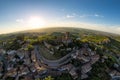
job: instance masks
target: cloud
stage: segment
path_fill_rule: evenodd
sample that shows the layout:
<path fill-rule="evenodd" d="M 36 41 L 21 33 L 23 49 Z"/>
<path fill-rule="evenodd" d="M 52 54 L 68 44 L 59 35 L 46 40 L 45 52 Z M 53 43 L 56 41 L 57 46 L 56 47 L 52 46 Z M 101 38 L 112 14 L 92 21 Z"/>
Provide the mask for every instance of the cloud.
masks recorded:
<path fill-rule="evenodd" d="M 66 18 L 74 18 L 76 16 L 72 15 L 68 15 L 70 14 L 66 15 Z"/>
<path fill-rule="evenodd" d="M 97 14 L 82 14 L 84 15 L 79 15 L 80 18 L 91 17 L 100 17 L 100 18 L 104 17 L 104 16 Z"/>
<path fill-rule="evenodd" d="M 94 14 L 81 14 L 81 15 L 74 13 L 70 14 L 68 14 L 64 17 L 67 18 L 79 18 L 77 17 L 83 18 L 94 17 L 99 18 L 103 18 L 104 16 L 96 13 Z"/>
<path fill-rule="evenodd" d="M 100 18 L 104 17 L 104 16 L 97 14 L 92 15 L 96 17 L 102 17 Z"/>
<path fill-rule="evenodd" d="M 73 14 L 68 14 L 64 17 L 67 18 L 74 18 L 78 16 L 76 13 L 71 13 Z"/>
<path fill-rule="evenodd" d="M 16 22 L 21 23 L 25 22 L 24 21 L 23 19 L 16 19 Z"/>

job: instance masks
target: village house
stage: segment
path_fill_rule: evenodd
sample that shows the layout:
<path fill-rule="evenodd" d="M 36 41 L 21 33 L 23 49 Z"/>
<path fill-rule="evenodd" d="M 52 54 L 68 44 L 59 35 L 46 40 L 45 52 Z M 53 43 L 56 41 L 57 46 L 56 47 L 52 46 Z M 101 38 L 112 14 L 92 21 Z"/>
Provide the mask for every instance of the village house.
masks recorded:
<path fill-rule="evenodd" d="M 113 67 L 118 71 L 120 72 L 120 65 L 118 63 L 114 63 Z"/>
<path fill-rule="evenodd" d="M 73 50 L 70 48 L 65 49 L 68 51 L 69 51 Z"/>
<path fill-rule="evenodd" d="M 79 58 L 77 57 L 81 55 L 82 55 L 80 51 L 82 50 L 76 50 L 75 53 L 74 51 L 72 55 L 71 53 L 71 57 L 75 59 Z"/>
<path fill-rule="evenodd" d="M 91 60 L 90 63 L 93 64 L 97 61 L 98 61 L 100 57 L 97 53 L 96 55 L 91 56 Z"/>
<path fill-rule="evenodd" d="M 4 49 L 0 48 L 0 54 L 5 54 L 6 52 Z"/>
<path fill-rule="evenodd" d="M 32 51 L 31 54 L 31 60 L 34 62 L 36 62 L 36 57 L 34 51 Z"/>
<path fill-rule="evenodd" d="M 18 55 L 20 59 L 23 59 L 25 55 L 25 51 L 23 50 L 19 50 L 15 53 Z"/>
<path fill-rule="evenodd" d="M 72 79 L 76 79 L 78 76 L 78 74 L 76 72 L 76 68 L 71 64 L 68 64 L 61 67 L 62 70 L 68 70 L 69 74 L 74 78 Z"/>
<path fill-rule="evenodd" d="M 30 66 L 30 70 L 33 72 L 37 71 L 36 70 L 35 66 Z"/>
<path fill-rule="evenodd" d="M 32 76 L 30 75 L 26 75 L 22 77 L 24 78 L 21 80 L 34 80 Z"/>
<path fill-rule="evenodd" d="M 89 56 L 79 55 L 77 57 L 78 61 L 79 59 L 82 63 L 86 63 L 90 61 L 90 57 Z"/>
<path fill-rule="evenodd" d="M 11 50 L 7 52 L 8 55 L 12 55 L 16 53 L 18 51 L 14 50 Z"/>
<path fill-rule="evenodd" d="M 23 44 L 25 42 L 21 40 L 17 40 L 17 41 L 19 44 Z"/>
<path fill-rule="evenodd" d="M 0 76 L 1 78 L 3 74 L 0 72 Z"/>
<path fill-rule="evenodd" d="M 68 72 L 71 68 L 72 70 L 73 65 L 72 64 L 69 64 L 62 66 L 61 69 L 66 70 L 68 70 Z"/>
<path fill-rule="evenodd" d="M 39 62 L 38 60 L 35 64 L 34 62 L 34 65 L 36 69 L 36 70 L 40 70 L 41 68 L 40 64 L 39 66 Z"/>
<path fill-rule="evenodd" d="M 3 64 L 0 60 L 0 78 L 2 76 L 3 66 Z"/>
<path fill-rule="evenodd" d="M 82 63 L 86 63 L 90 61 L 90 57 L 88 56 L 86 56 L 80 53 L 80 50 L 77 50 L 75 53 L 71 54 L 71 56 L 72 58 L 80 60 Z"/>
<path fill-rule="evenodd" d="M 114 68 L 118 68 L 119 66 L 119 64 L 115 63 L 114 64 Z"/>
<path fill-rule="evenodd" d="M 2 67 L 3 65 L 3 64 L 0 60 L 0 73 L 3 69 Z"/>
<path fill-rule="evenodd" d="M 105 43 L 109 43 L 110 41 L 110 39 L 106 38 L 108 39 L 105 39 L 101 42 L 104 44 Z"/>
<path fill-rule="evenodd" d="M 90 54 L 92 56 L 96 54 L 96 51 L 91 51 Z"/>
<path fill-rule="evenodd" d="M 10 61 L 14 61 L 15 59 L 14 55 L 15 57 L 15 54 L 9 54 L 7 57 L 8 63 Z"/>
<path fill-rule="evenodd" d="M 106 55 L 102 56 L 101 61 L 103 64 L 105 61 L 106 59 L 107 61 L 108 57 L 109 56 L 104 56 Z"/>
<path fill-rule="evenodd" d="M 62 72 L 58 71 L 60 72 L 56 71 L 52 70 L 54 71 L 48 71 L 47 74 L 54 76 L 58 76 L 62 74 Z"/>
<path fill-rule="evenodd" d="M 29 58 L 29 54 L 31 54 L 27 51 L 25 51 L 24 55 L 25 57 L 23 58 Z"/>
<path fill-rule="evenodd" d="M 24 64 L 28 65 L 32 63 L 31 62 L 29 55 L 30 53 L 27 51 L 25 51 L 25 57 L 23 58 Z"/>
<path fill-rule="evenodd" d="M 101 56 L 103 57 L 101 58 L 108 59 L 108 56 L 104 55 L 105 56 Z"/>
<path fill-rule="evenodd" d="M 24 64 L 29 65 L 31 64 L 30 58 L 25 58 L 23 59 L 24 63 Z"/>
<path fill-rule="evenodd" d="M 51 49 L 52 47 L 52 45 L 48 44 L 45 40 L 44 43 L 45 47 L 48 47 L 46 48 Z"/>
<path fill-rule="evenodd" d="M 4 46 L 8 43 L 5 41 L 1 44 Z"/>
<path fill-rule="evenodd" d="M 53 46 L 50 44 L 44 41 L 44 44 L 46 48 L 49 52 L 49 53 L 53 55 L 54 53 L 54 46 Z"/>
<path fill-rule="evenodd" d="M 78 78 L 78 74 L 76 72 L 76 68 L 74 66 L 69 72 L 69 73 L 72 77 L 74 79 Z"/>
<path fill-rule="evenodd" d="M 34 72 L 37 70 L 35 66 L 35 63 L 31 63 L 31 65 L 29 65 L 31 71 Z"/>
<path fill-rule="evenodd" d="M 81 49 L 78 50 L 77 49 L 75 54 L 78 55 L 83 55 L 81 53 Z"/>
<path fill-rule="evenodd" d="M 88 75 L 86 74 L 82 74 L 81 76 L 81 80 L 82 79 L 88 78 Z"/>
<path fill-rule="evenodd" d="M 62 48 L 63 44 L 61 44 L 54 47 L 58 50 L 59 50 L 61 46 Z"/>
<path fill-rule="evenodd" d="M 77 38 L 75 39 L 77 40 L 81 40 L 81 38 L 79 37 Z"/>
<path fill-rule="evenodd" d="M 71 53 L 71 57 L 75 59 L 77 58 L 77 55 L 73 53 L 72 55 Z"/>
<path fill-rule="evenodd" d="M 120 72 L 119 72 L 116 70 L 111 70 L 110 69 L 109 74 L 111 77 L 118 76 L 120 77 Z"/>
<path fill-rule="evenodd" d="M 29 67 L 23 66 L 22 67 L 21 65 L 19 74 L 21 75 L 25 75 L 29 73 L 30 72 L 28 68 Z"/>
<path fill-rule="evenodd" d="M 13 68 L 9 70 L 8 70 L 6 74 L 7 76 L 14 77 L 17 75 L 17 68 Z"/>
<path fill-rule="evenodd" d="M 81 51 L 83 55 L 88 56 L 89 56 L 89 50 L 88 52 L 87 48 L 82 48 Z"/>
<path fill-rule="evenodd" d="M 49 51 L 53 56 L 54 52 L 52 51 Z"/>
<path fill-rule="evenodd" d="M 90 63 L 88 63 L 84 64 L 81 68 L 81 73 L 84 74 L 90 71 L 92 68 Z"/>
<path fill-rule="evenodd" d="M 27 50 L 27 48 L 29 44 L 27 43 L 25 43 L 23 44 L 21 49 L 23 50 Z"/>
<path fill-rule="evenodd" d="M 89 48 L 87 48 L 87 51 L 91 52 L 92 50 Z"/>
<path fill-rule="evenodd" d="M 7 66 L 7 70 L 9 70 L 13 69 L 14 65 L 12 61 L 8 62 Z"/>

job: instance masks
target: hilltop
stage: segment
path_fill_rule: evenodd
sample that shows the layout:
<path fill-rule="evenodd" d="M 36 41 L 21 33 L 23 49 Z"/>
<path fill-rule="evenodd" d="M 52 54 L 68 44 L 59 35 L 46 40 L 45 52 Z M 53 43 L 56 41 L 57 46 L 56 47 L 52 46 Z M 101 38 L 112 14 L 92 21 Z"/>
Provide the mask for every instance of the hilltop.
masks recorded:
<path fill-rule="evenodd" d="M 44 28 L 46 29 L 29 30 L 15 33 L 0 35 L 0 64 L 0 79 L 10 80 L 16 80 L 14 79 L 23 80 L 27 79 L 36 80 L 44 80 L 45 78 L 49 78 L 57 80 L 82 80 L 106 80 L 113 79 L 113 80 L 120 77 L 120 35 L 109 33 L 104 32 L 85 29 L 77 28 Z"/>

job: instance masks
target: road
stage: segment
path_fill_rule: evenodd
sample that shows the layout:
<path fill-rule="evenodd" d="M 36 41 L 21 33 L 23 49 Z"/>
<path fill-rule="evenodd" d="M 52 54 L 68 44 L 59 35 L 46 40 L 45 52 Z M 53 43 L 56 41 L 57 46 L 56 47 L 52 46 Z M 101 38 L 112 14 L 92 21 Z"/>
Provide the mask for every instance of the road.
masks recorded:
<path fill-rule="evenodd" d="M 41 61 L 39 62 L 41 62 L 47 66 L 51 68 L 57 68 L 62 65 L 67 63 L 72 59 L 71 56 L 72 52 L 61 58 L 57 60 L 49 60 L 43 57 L 40 52 L 39 50 L 39 46 L 35 46 L 34 50 L 36 55 L 37 59 Z"/>
<path fill-rule="evenodd" d="M 114 76 L 113 78 L 112 76 L 112 80 L 120 80 L 120 76 Z"/>

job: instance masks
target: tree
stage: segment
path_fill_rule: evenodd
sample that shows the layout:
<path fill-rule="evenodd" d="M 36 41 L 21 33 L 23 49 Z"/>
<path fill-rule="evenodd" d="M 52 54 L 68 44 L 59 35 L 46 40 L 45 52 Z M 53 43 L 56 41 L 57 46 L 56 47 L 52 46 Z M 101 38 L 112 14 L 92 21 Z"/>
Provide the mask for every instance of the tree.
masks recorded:
<path fill-rule="evenodd" d="M 53 80 L 55 79 L 50 76 L 48 76 L 43 80 Z"/>
<path fill-rule="evenodd" d="M 109 76 L 107 72 L 106 74 L 106 69 L 108 68 L 106 64 L 105 63 L 97 62 L 96 63 L 92 65 L 92 68 L 91 73 L 89 79 L 92 80 L 110 80 L 110 76 Z"/>
<path fill-rule="evenodd" d="M 33 45 L 30 45 L 29 43 L 28 47 L 28 51 L 32 51 L 34 49 Z"/>
<path fill-rule="evenodd" d="M 73 79 L 69 73 L 64 73 L 61 75 L 56 77 L 55 80 L 73 80 Z"/>
<path fill-rule="evenodd" d="M 16 38 L 16 40 L 20 40 L 23 41 L 25 37 L 25 35 L 18 35 Z"/>

